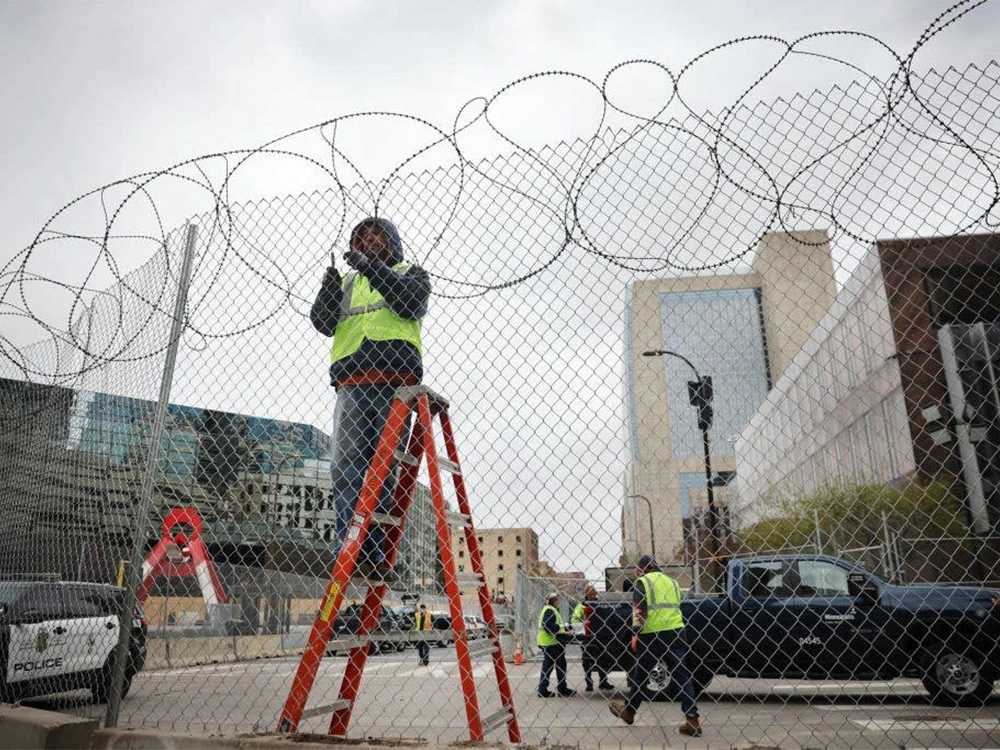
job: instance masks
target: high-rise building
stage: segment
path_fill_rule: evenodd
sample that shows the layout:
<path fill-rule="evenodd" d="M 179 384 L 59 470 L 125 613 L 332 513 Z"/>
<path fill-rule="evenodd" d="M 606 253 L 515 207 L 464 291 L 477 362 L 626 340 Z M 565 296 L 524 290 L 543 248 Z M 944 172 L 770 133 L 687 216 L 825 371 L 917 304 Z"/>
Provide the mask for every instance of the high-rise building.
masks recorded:
<path fill-rule="evenodd" d="M 793 233 L 767 234 L 760 239 L 750 274 L 718 273 L 634 281 L 627 304 L 625 354 L 625 397 L 631 462 L 623 479 L 623 564 L 633 563 L 641 553 L 655 553 L 664 563 L 680 558 L 687 538 L 705 512 L 708 494 L 702 433 L 698 421 L 698 411 L 691 403 L 688 383 L 705 376 L 712 378 L 714 414 L 709 434 L 715 500 L 723 522 L 736 467 L 733 444 L 834 299 L 836 289 L 827 233 L 818 229 Z M 676 354 L 646 358 L 642 352 L 662 349 Z"/>

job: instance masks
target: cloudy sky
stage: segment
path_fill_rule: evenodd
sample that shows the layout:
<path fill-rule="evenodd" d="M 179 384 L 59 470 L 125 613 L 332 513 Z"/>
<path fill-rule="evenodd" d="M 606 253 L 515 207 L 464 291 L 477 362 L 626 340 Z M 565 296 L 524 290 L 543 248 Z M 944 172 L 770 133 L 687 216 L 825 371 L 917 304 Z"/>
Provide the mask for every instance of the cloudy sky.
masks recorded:
<path fill-rule="evenodd" d="M 851 81 L 863 72 L 885 78 L 922 33 L 949 4 L 924 0 L 872 2 L 467 2 L 344 2 L 306 3 L 4 2 L 0 6 L 3 181 L 0 185 L 1 265 L 21 251 L 52 215 L 79 195 L 130 175 L 154 171 L 203 155 L 250 148 L 353 112 L 398 112 L 449 130 L 464 104 L 538 72 L 567 71 L 599 83 L 620 62 L 647 58 L 677 72 L 704 51 L 735 38 L 762 35 L 792 41 L 811 32 L 850 30 L 870 35 L 818 37 L 807 46 L 812 53 L 846 59 L 856 70 L 814 56 L 783 64 L 750 98 L 771 101 Z M 563 568 L 584 568 L 592 575 L 615 561 L 625 453 L 621 427 L 621 345 L 624 290 L 633 273 L 574 255 L 569 270 L 463 305 L 439 299 L 430 330 L 429 379 L 459 402 L 486 398 L 465 414 L 467 454 L 476 459 L 485 526 L 526 521 L 542 531 L 543 554 Z M 267 339 L 189 340 L 188 377 L 177 382 L 174 400 L 327 425 L 331 402 L 322 374 L 325 343 L 302 331 L 301 315 L 332 238 L 285 222 L 283 244 L 265 248 L 262 238 L 241 237 L 251 262 L 229 266 L 228 282 L 199 297 L 197 321 L 209 334 L 237 330 L 246 320 L 233 314 L 240 287 L 256 279 L 250 267 L 262 268 L 302 298 L 268 300 L 284 311 Z M 581 78 L 548 76 L 507 91 L 491 112 L 491 123 L 504 134 L 470 135 L 466 154 L 471 160 L 512 152 L 511 141 L 535 148 L 592 134 L 601 123 L 601 97 Z M 558 230 L 526 213 L 512 214 L 503 255 L 484 242 L 471 253 L 453 238 L 430 254 L 436 223 L 448 213 L 446 186 L 438 203 L 415 206 L 433 219 L 403 229 L 420 261 L 451 282 L 436 284 L 436 291 L 468 292 L 467 282 L 501 282 L 529 269 L 558 237 Z M 730 46 L 701 61 L 681 80 L 684 105 L 692 111 L 719 110 L 733 103 L 785 50 L 781 42 L 769 39 Z M 358 171 L 344 180 L 381 179 L 428 140 L 428 127 L 382 116 L 345 123 L 342 148 Z M 913 64 L 919 70 L 986 63 L 994 53 L 1000 6 L 988 2 L 923 46 Z M 329 187 L 329 174 L 286 158 L 260 159 L 230 190 L 233 203 Z M 670 96 L 664 72 L 635 65 L 614 77 L 614 102 L 633 111 L 654 115 Z M 31 272 L 80 285 L 92 269 L 93 248 L 56 242 L 32 255 Z M 158 182 L 149 195 L 165 228 L 213 207 L 205 194 Z M 13 341 L 31 341 L 40 331 L 15 312 L 24 303 L 0 282 L 1 333 Z M 64 327 L 69 307 L 65 296 L 28 284 L 32 312 Z M 58 228 L 83 234 L 103 232 L 100 201 L 90 200 L 87 212 Z M 117 270 L 136 269 L 154 250 L 140 243 L 116 247 Z M 324 160 L 323 141 L 309 130 L 310 141 L 290 139 L 281 146 Z M 572 179 L 576 167 L 561 155 L 565 169 L 529 182 L 543 195 L 546 180 Z M 468 241 L 490 205 L 458 217 Z M 110 270 L 102 265 L 87 282 L 97 288 L 112 281 Z M 203 375 L 245 369 L 242 384 Z M 468 320 L 481 320 L 479 341 L 468 335 Z M 201 284 L 213 276 L 206 262 L 195 273 Z M 517 203 L 510 189 L 492 208 Z M 256 218 L 273 233 L 278 218 Z M 435 166 L 433 153 L 411 171 Z M 529 167 L 511 168 L 525 184 Z M 198 168 L 218 171 L 218 163 L 207 159 Z M 512 399 L 514 418 L 498 401 Z M 147 206 L 136 227 L 153 215 Z M 740 238 L 715 237 L 720 246 Z M 412 186 L 397 195 L 422 194 Z M 606 192 L 622 189 L 606 179 Z"/>

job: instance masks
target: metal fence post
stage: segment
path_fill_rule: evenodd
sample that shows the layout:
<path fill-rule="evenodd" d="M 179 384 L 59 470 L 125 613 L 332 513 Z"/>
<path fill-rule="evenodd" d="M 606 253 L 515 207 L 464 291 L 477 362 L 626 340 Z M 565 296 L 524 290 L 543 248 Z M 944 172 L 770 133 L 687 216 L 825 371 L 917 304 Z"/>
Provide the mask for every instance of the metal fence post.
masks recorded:
<path fill-rule="evenodd" d="M 126 667 L 131 641 L 133 617 L 144 558 L 144 541 L 152 505 L 152 495 L 160 443 L 168 406 L 178 347 L 182 331 L 184 313 L 197 235 L 197 226 L 189 223 L 186 227 L 184 252 L 169 339 L 148 452 L 144 469 L 140 499 L 135 516 L 131 562 L 125 576 L 122 610 L 119 615 L 119 640 L 116 648 L 105 722 L 106 727 L 117 726 Z"/>

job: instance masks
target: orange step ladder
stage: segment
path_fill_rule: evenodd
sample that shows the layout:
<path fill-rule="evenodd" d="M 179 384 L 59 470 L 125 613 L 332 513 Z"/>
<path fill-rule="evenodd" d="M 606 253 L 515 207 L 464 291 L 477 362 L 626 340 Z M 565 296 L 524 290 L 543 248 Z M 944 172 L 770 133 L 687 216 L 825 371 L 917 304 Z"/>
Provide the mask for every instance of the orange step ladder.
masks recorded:
<path fill-rule="evenodd" d="M 357 633 L 350 637 L 349 657 L 336 701 L 328 705 L 305 708 L 329 640 L 344 594 L 372 522 L 385 526 L 386 560 L 390 567 L 395 560 L 413 495 L 422 458 L 426 460 L 459 669 L 471 741 L 482 742 L 487 733 L 506 726 L 510 743 L 520 743 L 520 732 L 492 605 L 487 587 L 450 419 L 448 401 L 425 386 L 409 386 L 398 388 L 375 455 L 369 468 L 346 537 L 341 548 L 278 723 L 279 734 L 297 733 L 301 720 L 331 713 L 329 734 L 345 738 L 366 663 L 370 642 L 367 637 L 377 626 L 388 583 L 369 579 Z M 491 654 L 502 707 L 488 716 L 481 716 L 472 667 L 472 655 Z M 462 610 L 461 588 L 475 584 L 488 630 L 486 649 L 470 646 Z M 451 543 L 451 527 L 463 528 L 473 573 L 457 574 Z M 396 461 L 403 463 L 389 514 L 374 512 L 383 486 Z M 441 474 L 442 469 L 452 474 L 458 503 L 458 513 L 446 510 Z M 433 431 L 434 416 L 439 419 L 448 458 L 438 458 Z M 416 415 L 405 452 L 396 448 L 414 410 Z"/>

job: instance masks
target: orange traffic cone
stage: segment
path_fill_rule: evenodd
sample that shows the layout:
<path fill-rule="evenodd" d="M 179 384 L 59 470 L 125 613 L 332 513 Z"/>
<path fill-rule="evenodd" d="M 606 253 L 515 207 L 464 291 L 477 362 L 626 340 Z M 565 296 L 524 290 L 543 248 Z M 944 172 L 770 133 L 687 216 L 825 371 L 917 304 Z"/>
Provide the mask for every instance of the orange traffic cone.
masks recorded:
<path fill-rule="evenodd" d="M 516 645 L 514 653 L 514 663 L 517 667 L 523 665 L 524 661 L 522 649 L 522 643 L 519 637 L 516 642 Z"/>

